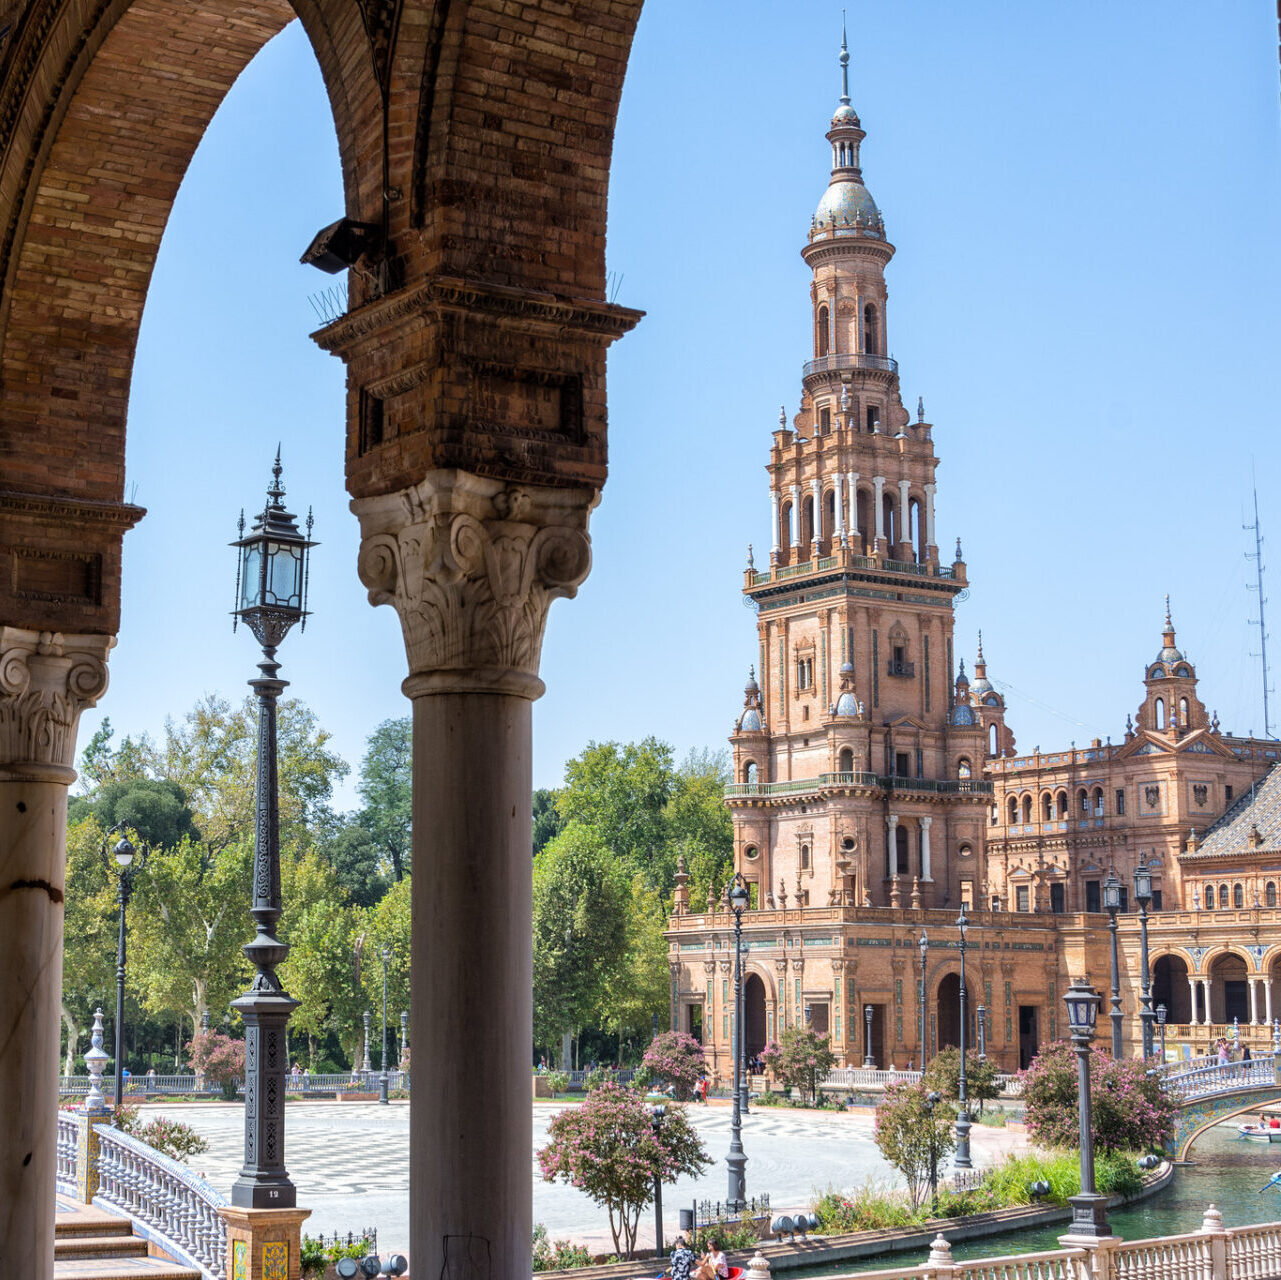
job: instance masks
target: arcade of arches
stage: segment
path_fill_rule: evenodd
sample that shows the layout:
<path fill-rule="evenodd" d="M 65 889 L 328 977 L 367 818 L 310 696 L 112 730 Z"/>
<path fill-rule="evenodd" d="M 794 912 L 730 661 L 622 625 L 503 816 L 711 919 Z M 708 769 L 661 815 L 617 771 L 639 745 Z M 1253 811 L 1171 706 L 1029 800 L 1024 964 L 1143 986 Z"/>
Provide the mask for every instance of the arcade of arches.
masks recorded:
<path fill-rule="evenodd" d="M 414 986 L 412 1017 L 423 1044 L 450 1044 L 449 1053 L 416 1061 L 416 1083 L 435 1103 L 412 1112 L 410 1246 L 416 1271 L 443 1275 L 451 1247 L 486 1277 L 530 1272 L 528 1028 L 530 1024 L 530 714 L 548 605 L 573 593 L 589 569 L 588 519 L 606 475 L 605 349 L 640 317 L 605 300 L 606 201 L 614 121 L 640 0 L 205 0 L 10 0 L 0 38 L 0 873 L 0 1273 L 46 1280 L 52 1269 L 65 810 L 80 711 L 103 697 L 119 617 L 122 537 L 145 512 L 123 501 L 125 429 L 132 357 L 155 255 L 177 187 L 215 108 L 254 53 L 295 16 L 301 19 L 322 70 L 337 132 L 348 223 L 332 243 L 352 271 L 349 312 L 314 337 L 347 365 L 346 478 L 363 531 L 358 571 L 373 604 L 390 603 L 403 619 L 414 727 L 414 811 L 431 813 L 432 857 L 421 856 L 414 884 L 414 966 L 434 979 Z"/>

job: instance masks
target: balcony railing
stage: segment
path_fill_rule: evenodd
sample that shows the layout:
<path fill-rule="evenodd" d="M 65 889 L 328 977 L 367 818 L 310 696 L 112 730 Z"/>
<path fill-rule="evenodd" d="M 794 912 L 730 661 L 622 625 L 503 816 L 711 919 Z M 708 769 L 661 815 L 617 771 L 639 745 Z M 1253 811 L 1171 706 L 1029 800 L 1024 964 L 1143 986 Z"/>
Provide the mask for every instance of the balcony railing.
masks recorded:
<path fill-rule="evenodd" d="M 801 795 L 834 788 L 854 786 L 889 790 L 927 792 L 939 794 L 974 794 L 991 796 L 993 784 L 979 779 L 919 779 L 881 775 L 865 772 L 822 773 L 815 778 L 768 783 L 756 782 L 729 784 L 725 791 L 726 798 Z"/>
<path fill-rule="evenodd" d="M 752 571 L 752 587 L 759 587 L 807 574 L 841 569 L 899 573 L 920 577 L 951 579 L 955 577 L 954 568 L 929 562 L 920 563 L 873 556 L 865 556 L 834 548 L 832 555 L 818 559 L 808 559 L 800 563 Z M 792 548 L 793 553 L 800 548 Z"/>
<path fill-rule="evenodd" d="M 827 372 L 860 369 L 868 369 L 896 373 L 898 367 L 895 359 L 881 355 L 868 353 L 841 353 L 831 354 L 806 362 L 803 368 L 803 376 Z"/>

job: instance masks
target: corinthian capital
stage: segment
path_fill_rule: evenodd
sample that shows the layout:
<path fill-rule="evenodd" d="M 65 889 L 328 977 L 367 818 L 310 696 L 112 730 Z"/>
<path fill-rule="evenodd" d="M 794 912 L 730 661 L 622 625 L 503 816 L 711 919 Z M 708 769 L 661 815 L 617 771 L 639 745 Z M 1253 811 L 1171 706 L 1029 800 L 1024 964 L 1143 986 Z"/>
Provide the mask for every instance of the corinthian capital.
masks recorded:
<path fill-rule="evenodd" d="M 105 691 L 108 683 L 107 656 L 116 639 L 107 635 L 73 635 L 0 626 L 0 776 L 37 775 L 48 779 L 71 782 L 78 720 L 81 711 L 95 704 Z"/>
<path fill-rule="evenodd" d="M 544 691 L 537 673 L 548 607 L 554 598 L 573 596 L 590 569 L 589 514 L 599 497 L 594 490 L 510 484 L 459 470 L 436 470 L 410 489 L 351 502 L 363 534 L 357 570 L 373 604 L 391 603 L 400 615 L 411 672 L 404 688 L 409 697 L 429 692 L 496 692 L 536 698 Z"/>

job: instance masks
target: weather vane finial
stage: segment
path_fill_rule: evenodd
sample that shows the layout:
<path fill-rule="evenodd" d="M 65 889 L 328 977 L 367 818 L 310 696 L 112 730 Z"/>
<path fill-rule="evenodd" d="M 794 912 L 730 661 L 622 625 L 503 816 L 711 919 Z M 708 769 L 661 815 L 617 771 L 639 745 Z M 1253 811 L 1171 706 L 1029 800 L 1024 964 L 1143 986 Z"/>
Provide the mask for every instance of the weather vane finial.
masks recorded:
<path fill-rule="evenodd" d="M 841 105 L 850 105 L 851 100 L 849 92 L 848 69 L 850 60 L 847 43 L 845 9 L 842 13 L 842 42 L 840 56 L 840 60 L 842 76 L 842 94 L 840 99 Z"/>

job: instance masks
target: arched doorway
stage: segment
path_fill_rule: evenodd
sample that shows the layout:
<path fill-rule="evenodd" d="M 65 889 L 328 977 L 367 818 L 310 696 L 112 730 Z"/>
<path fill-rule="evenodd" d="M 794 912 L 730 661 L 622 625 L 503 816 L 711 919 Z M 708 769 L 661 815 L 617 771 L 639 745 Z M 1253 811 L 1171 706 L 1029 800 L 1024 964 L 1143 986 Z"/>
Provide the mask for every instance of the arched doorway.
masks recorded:
<path fill-rule="evenodd" d="M 749 973 L 744 984 L 744 1035 L 745 1059 L 750 1062 L 761 1053 L 767 1042 L 766 995 L 763 981 L 758 974 Z"/>
<path fill-rule="evenodd" d="M 1153 966 L 1152 999 L 1154 1011 L 1160 1005 L 1166 1006 L 1166 1023 L 1183 1025 L 1191 1022 L 1191 1000 L 1186 962 L 1176 955 L 1163 955 L 1157 958 Z"/>
<path fill-rule="evenodd" d="M 960 1047 L 960 983 L 958 974 L 948 973 L 939 981 L 936 996 L 936 1028 L 934 1048 L 936 1052 L 949 1047 Z"/>
<path fill-rule="evenodd" d="M 1241 1023 L 1248 1023 L 1250 1018 L 1246 960 L 1235 954 L 1227 953 L 1216 957 L 1209 968 L 1210 988 L 1210 1022 L 1229 1024 L 1237 1018 Z"/>

